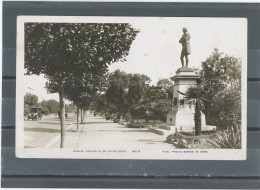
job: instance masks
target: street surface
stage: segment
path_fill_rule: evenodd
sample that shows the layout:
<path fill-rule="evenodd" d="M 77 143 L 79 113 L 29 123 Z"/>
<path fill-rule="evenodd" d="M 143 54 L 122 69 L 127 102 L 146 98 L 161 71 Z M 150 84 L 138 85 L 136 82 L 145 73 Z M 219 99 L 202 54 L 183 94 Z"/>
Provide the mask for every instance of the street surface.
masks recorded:
<path fill-rule="evenodd" d="M 41 120 L 25 120 L 24 123 L 24 134 L 25 138 L 24 145 L 25 148 L 56 148 L 60 146 L 60 121 L 57 115 L 52 114 L 47 116 L 43 115 Z M 74 123 L 76 119 L 76 115 L 74 114 L 69 114 L 68 119 L 64 120 L 66 121 L 66 128 L 69 130 L 70 127 L 73 127 L 72 123 Z"/>
<path fill-rule="evenodd" d="M 93 149 L 102 148 L 110 148 L 108 149 L 117 148 L 133 149 L 140 148 L 150 148 L 167 149 L 165 148 L 174 149 L 173 145 L 165 143 L 165 137 L 149 132 L 148 132 L 147 128 L 127 128 L 123 125 L 117 124 L 110 120 L 108 121 L 103 118 L 99 116 L 94 117 L 91 113 L 87 112 L 86 118 L 84 124 L 80 124 L 78 132 L 76 129 L 76 124 L 71 124 L 76 121 L 76 116 L 72 114 L 68 116 L 70 117 L 66 121 L 67 129 L 65 141 L 65 148 L 89 148 Z M 51 116 L 43 117 L 42 120 L 36 121 L 25 121 L 25 147 L 36 147 L 55 148 L 59 148 L 60 138 L 60 129 L 58 117 Z"/>

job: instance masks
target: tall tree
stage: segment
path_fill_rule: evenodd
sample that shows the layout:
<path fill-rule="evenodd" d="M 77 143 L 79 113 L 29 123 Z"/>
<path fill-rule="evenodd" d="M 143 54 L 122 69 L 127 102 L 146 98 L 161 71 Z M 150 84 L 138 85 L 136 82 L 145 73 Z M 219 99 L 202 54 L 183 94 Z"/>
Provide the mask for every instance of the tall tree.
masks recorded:
<path fill-rule="evenodd" d="M 188 88 L 186 93 L 184 94 L 188 99 L 190 102 L 194 102 L 195 100 L 195 110 L 194 117 L 195 131 L 195 135 L 197 136 L 201 134 L 201 112 L 203 108 L 204 103 L 202 102 L 209 102 L 203 96 L 203 89 L 201 88 L 200 81 L 197 82 L 199 83 L 195 86 L 192 86 Z"/>
<path fill-rule="evenodd" d="M 137 105 L 139 102 L 144 100 L 145 98 L 146 92 L 148 87 L 151 80 L 149 77 L 143 74 L 142 75 L 138 74 L 129 74 L 129 85 L 127 94 L 126 99 L 127 99 L 127 103 L 131 106 Z"/>
<path fill-rule="evenodd" d="M 30 106 L 28 107 L 35 106 L 38 104 L 38 96 L 35 95 L 30 93 L 26 93 L 25 97 L 24 98 L 24 104 Z"/>
<path fill-rule="evenodd" d="M 104 94 L 98 93 L 100 94 L 97 94 L 94 98 L 94 100 L 91 104 L 90 110 L 94 111 L 94 116 L 97 113 L 101 114 L 102 115 L 103 115 L 108 112 L 108 105 L 106 97 L 106 95 Z"/>
<path fill-rule="evenodd" d="M 241 60 L 238 58 L 220 53 L 216 48 L 213 53 L 203 62 L 202 61 L 202 66 L 200 84 L 195 88 L 190 89 L 190 93 L 195 92 L 199 92 L 199 96 L 203 103 L 202 112 L 205 114 L 207 123 L 213 125 L 223 128 L 235 125 L 239 126 L 241 121 Z"/>
<path fill-rule="evenodd" d="M 241 59 L 221 53 L 216 49 L 207 59 L 202 64 L 202 80 L 201 84 L 203 89 L 203 95 L 205 99 L 210 100 L 203 105 L 205 105 L 204 112 L 206 116 L 209 123 L 225 128 L 233 124 L 232 118 L 237 118 L 238 124 L 241 117 Z"/>
<path fill-rule="evenodd" d="M 25 23 L 25 67 L 28 75 L 34 74 L 38 75 L 43 74 L 49 79 L 58 84 L 58 90 L 60 102 L 60 111 L 61 115 L 60 119 L 61 127 L 61 142 L 60 147 L 64 148 L 65 128 L 65 124 L 64 87 L 68 81 L 73 80 L 84 73 L 96 75 L 103 75 L 107 70 L 109 63 L 120 61 L 124 61 L 129 52 L 130 47 L 138 32 L 139 31 L 133 28 L 128 24 L 115 24 L 93 23 L 89 24 L 83 23 Z"/>
<path fill-rule="evenodd" d="M 108 112 L 114 114 L 121 116 L 122 113 L 123 115 L 128 112 L 128 106 L 126 98 L 126 94 L 128 93 L 129 87 L 129 75 L 122 71 L 118 70 L 116 70 L 116 71 L 110 74 L 108 80 L 108 88 L 105 93 L 107 102 L 108 104 Z"/>
<path fill-rule="evenodd" d="M 128 113 L 130 108 L 137 105 L 141 101 L 145 98 L 146 89 L 148 88 L 150 82 L 150 78 L 148 76 L 135 73 L 136 74 L 128 74 L 122 71 L 118 70 L 114 71 L 116 72 L 110 73 L 108 81 L 108 87 L 105 93 L 106 95 L 107 104 L 110 112 L 113 112 L 119 116 L 124 116 Z"/>
<path fill-rule="evenodd" d="M 167 113 L 171 110 L 173 91 L 173 87 L 172 82 L 168 79 L 161 79 L 157 82 L 156 86 L 148 86 L 145 88 L 145 97 L 140 100 L 137 105 L 135 105 L 131 106 L 130 110 L 132 117 L 137 119 L 140 118 L 145 118 L 147 123 L 150 119 L 165 121 L 166 119 Z"/>
<path fill-rule="evenodd" d="M 35 106 L 39 105 L 38 104 L 38 96 L 35 95 L 27 92 L 24 97 L 24 114 L 25 116 L 30 113 L 30 107 Z"/>
<path fill-rule="evenodd" d="M 65 89 L 65 94 L 66 98 L 74 103 L 77 107 L 77 128 L 78 130 L 79 122 L 79 112 L 80 110 L 81 119 L 81 123 L 83 123 L 83 110 L 85 110 L 89 108 L 94 98 L 98 91 L 100 91 L 102 87 L 103 77 L 98 75 L 88 74 L 84 73 L 81 78 L 73 81 L 69 81 Z"/>
<path fill-rule="evenodd" d="M 59 102 L 53 99 L 48 99 L 50 100 L 44 100 L 41 102 L 41 106 L 44 108 L 48 108 L 46 109 L 50 112 L 48 113 L 58 113 L 59 111 Z"/>
<path fill-rule="evenodd" d="M 173 105 L 173 84 L 171 80 L 169 79 L 160 79 L 157 83 L 158 89 L 159 87 L 159 93 L 160 91 L 161 97 L 162 99 L 166 99 L 170 101 L 171 105 L 171 109 Z"/>

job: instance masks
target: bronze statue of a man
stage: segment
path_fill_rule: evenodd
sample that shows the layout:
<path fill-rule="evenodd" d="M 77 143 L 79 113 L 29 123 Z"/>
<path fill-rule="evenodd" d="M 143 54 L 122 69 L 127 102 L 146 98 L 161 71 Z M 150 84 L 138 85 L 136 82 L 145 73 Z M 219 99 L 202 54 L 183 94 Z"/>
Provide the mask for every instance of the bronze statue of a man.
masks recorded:
<path fill-rule="evenodd" d="M 188 61 L 189 63 L 188 56 L 191 52 L 190 43 L 190 34 L 188 32 L 187 28 L 183 28 L 183 35 L 181 39 L 180 38 L 179 43 L 182 43 L 182 49 L 180 59 L 181 59 L 182 67 L 184 67 L 184 56 L 186 60 L 186 67 L 188 67 Z"/>

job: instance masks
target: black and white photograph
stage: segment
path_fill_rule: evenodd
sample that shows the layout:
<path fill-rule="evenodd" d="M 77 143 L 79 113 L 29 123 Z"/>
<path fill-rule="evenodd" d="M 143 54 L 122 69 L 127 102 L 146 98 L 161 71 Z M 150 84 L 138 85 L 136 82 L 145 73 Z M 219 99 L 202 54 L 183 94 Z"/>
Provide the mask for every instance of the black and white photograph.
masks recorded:
<path fill-rule="evenodd" d="M 247 22 L 246 18 L 168 17 L 117 17 L 29 16 L 18 16 L 17 21 L 16 111 L 16 156 L 22 158 L 53 158 L 110 159 L 209 160 L 246 160 L 247 96 Z"/>

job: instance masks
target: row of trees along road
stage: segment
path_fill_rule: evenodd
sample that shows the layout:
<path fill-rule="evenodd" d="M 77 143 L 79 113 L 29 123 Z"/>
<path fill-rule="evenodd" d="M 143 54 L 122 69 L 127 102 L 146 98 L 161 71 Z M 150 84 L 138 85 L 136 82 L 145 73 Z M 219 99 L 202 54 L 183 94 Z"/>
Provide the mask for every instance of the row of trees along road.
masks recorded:
<path fill-rule="evenodd" d="M 146 118 L 147 123 L 149 119 L 160 120 L 165 121 L 167 113 L 170 111 L 172 103 L 173 88 L 172 83 L 169 79 L 160 79 L 156 85 L 150 85 L 151 80 L 148 76 L 139 74 L 129 74 L 119 70 L 116 71 L 109 73 L 105 76 L 106 80 L 105 85 L 100 93 L 96 96 L 95 100 L 91 106 L 91 109 L 96 113 L 109 115 L 113 115 L 119 118 L 123 117 L 124 118 L 129 119 L 131 118 L 136 120 Z"/>
<path fill-rule="evenodd" d="M 78 106 L 88 106 L 88 101 L 82 105 L 79 102 L 86 97 L 91 97 L 92 93 L 98 91 L 95 82 L 95 77 L 102 76 L 107 72 L 108 65 L 114 62 L 120 61 L 124 61 L 129 52 L 130 47 L 139 30 L 133 28 L 128 24 L 113 24 L 95 23 L 91 24 L 81 23 L 25 23 L 25 67 L 28 75 L 36 74 L 37 75 L 43 74 L 48 80 L 46 87 L 51 92 L 55 92 L 59 93 L 60 109 L 61 138 L 60 147 L 64 148 L 65 132 L 65 113 L 64 98 L 66 97 L 74 102 Z M 72 92 L 76 89 L 85 91 L 83 92 Z M 83 89 L 82 86 L 88 87 Z"/>
<path fill-rule="evenodd" d="M 41 107 L 41 113 L 46 115 L 55 113 L 56 114 L 58 113 L 60 109 L 59 108 L 59 102 L 54 99 L 44 100 L 43 99 L 40 103 L 38 99 L 40 98 L 34 94 L 28 93 L 27 92 L 24 98 L 24 115 L 27 116 L 30 111 L 30 108 L 33 107 Z M 74 106 L 71 104 L 65 104 L 65 108 L 68 113 L 73 113 L 74 111 Z"/>

